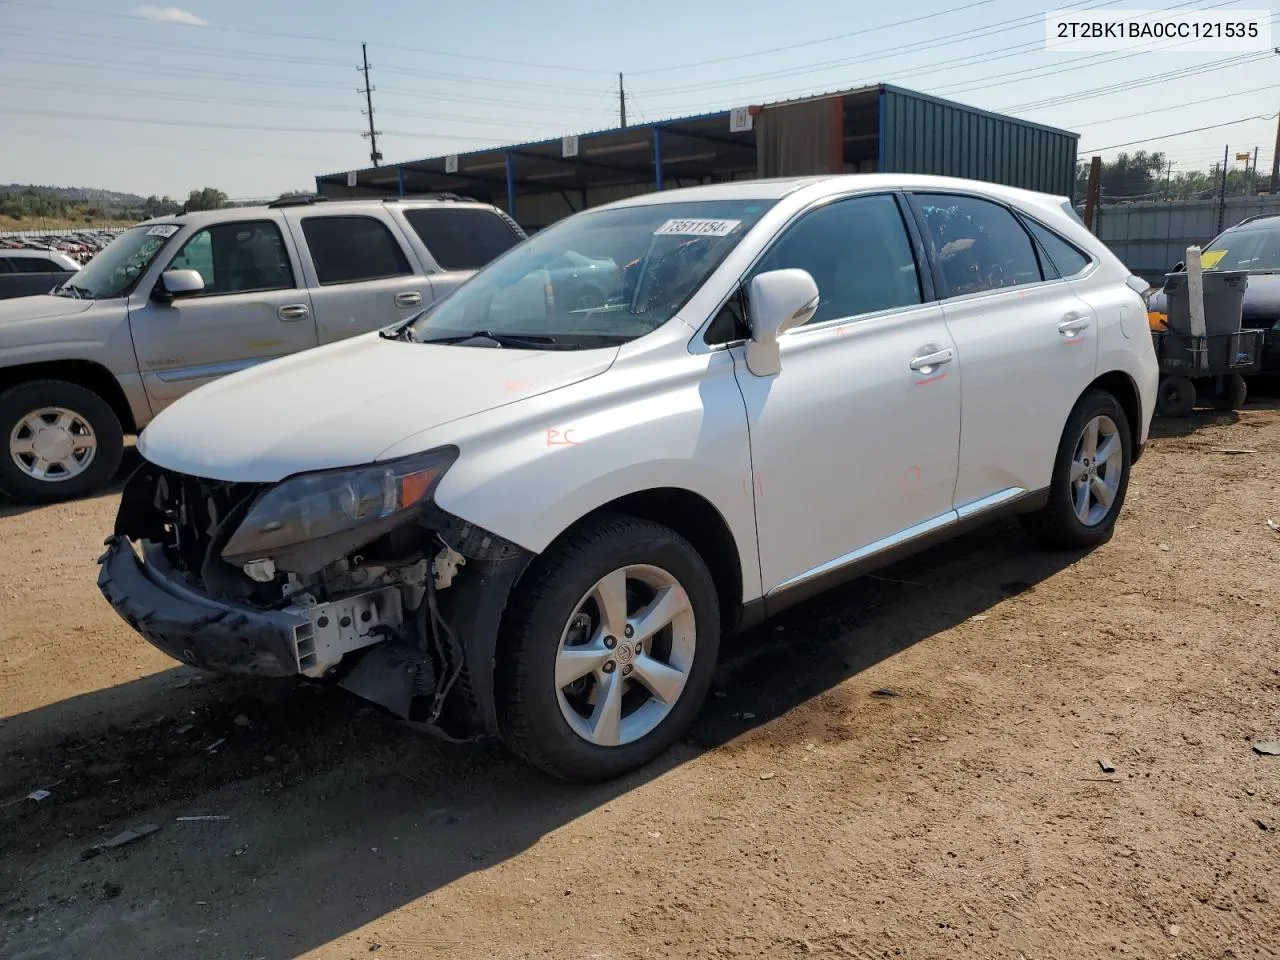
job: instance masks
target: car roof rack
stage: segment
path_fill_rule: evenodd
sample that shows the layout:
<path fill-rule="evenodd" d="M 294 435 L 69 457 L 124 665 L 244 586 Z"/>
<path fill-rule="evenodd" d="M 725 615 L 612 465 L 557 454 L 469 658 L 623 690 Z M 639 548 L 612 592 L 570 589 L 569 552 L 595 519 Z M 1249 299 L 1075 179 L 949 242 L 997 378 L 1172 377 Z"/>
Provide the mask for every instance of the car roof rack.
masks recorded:
<path fill-rule="evenodd" d="M 268 208 L 275 209 L 298 206 L 305 206 L 314 204 L 320 202 L 327 202 L 329 198 L 317 195 L 309 195 L 301 197 L 294 197 L 279 199 L 268 204 Z"/>

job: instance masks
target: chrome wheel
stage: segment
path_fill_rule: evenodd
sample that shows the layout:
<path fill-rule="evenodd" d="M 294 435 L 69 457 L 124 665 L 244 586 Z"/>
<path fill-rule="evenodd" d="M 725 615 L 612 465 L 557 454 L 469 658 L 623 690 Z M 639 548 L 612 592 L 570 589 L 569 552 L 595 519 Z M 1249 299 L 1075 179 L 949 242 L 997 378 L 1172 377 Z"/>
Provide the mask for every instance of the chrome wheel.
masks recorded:
<path fill-rule="evenodd" d="M 87 419 L 74 411 L 61 407 L 46 407 L 32 411 L 19 420 L 11 432 L 9 440 L 10 455 L 17 467 L 27 476 L 45 482 L 65 481 L 81 475 L 92 463 L 97 450 L 97 438 Z"/>
<path fill-rule="evenodd" d="M 1099 415 L 1090 420 L 1085 426 L 1075 448 L 1070 471 L 1070 487 L 1074 512 L 1083 525 L 1093 527 L 1103 523 L 1110 513 L 1121 485 L 1124 467 L 1123 446 L 1118 427 L 1109 416 Z"/>
<path fill-rule="evenodd" d="M 697 636 L 694 613 L 686 592 L 676 578 L 661 568 L 649 565 L 631 565 L 616 570 L 599 580 L 580 600 L 562 633 L 556 655 L 555 682 L 561 714 L 575 734 L 592 744 L 609 747 L 633 743 L 654 730 L 669 714 L 684 690 L 694 663 Z"/>

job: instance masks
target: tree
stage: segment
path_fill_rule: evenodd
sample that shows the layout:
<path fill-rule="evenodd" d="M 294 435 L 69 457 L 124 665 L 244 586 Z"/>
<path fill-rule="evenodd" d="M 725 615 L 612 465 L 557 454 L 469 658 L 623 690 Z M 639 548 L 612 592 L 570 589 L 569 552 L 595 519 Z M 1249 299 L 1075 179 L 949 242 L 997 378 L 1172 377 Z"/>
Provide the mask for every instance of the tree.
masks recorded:
<path fill-rule="evenodd" d="M 193 211 L 214 210 L 223 208 L 228 205 L 228 196 L 223 192 L 209 186 L 200 190 L 192 190 L 186 203 L 186 210 Z"/>
<path fill-rule="evenodd" d="M 1156 199 L 1155 195 L 1163 192 L 1167 167 L 1164 153 L 1140 151 L 1134 154 L 1121 153 L 1112 161 L 1102 163 L 1100 180 L 1102 201 L 1119 200 Z M 1084 200 L 1087 191 L 1088 163 L 1077 165 L 1076 190 L 1077 199 Z"/>

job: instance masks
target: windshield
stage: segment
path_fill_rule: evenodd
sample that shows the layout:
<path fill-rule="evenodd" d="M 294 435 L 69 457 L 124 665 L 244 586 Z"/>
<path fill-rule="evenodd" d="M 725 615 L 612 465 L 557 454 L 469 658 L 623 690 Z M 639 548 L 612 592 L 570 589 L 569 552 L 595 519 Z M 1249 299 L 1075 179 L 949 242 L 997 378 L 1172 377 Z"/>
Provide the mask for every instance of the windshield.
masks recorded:
<path fill-rule="evenodd" d="M 402 329 L 400 337 L 421 342 L 453 342 L 544 349 L 575 349 L 616 345 L 645 335 L 667 323 L 774 202 L 761 200 L 720 200 L 634 206 L 579 214 L 545 229 L 490 264 L 446 298 Z"/>
<path fill-rule="evenodd" d="M 1280 271 L 1280 230 L 1273 224 L 1267 227 L 1257 227 L 1226 231 L 1210 244 L 1201 254 L 1201 262 L 1204 270 Z"/>
<path fill-rule="evenodd" d="M 109 244 L 56 291 L 59 295 L 95 299 L 113 298 L 127 295 L 167 242 L 181 227 L 175 224 L 138 226 L 127 230 Z"/>

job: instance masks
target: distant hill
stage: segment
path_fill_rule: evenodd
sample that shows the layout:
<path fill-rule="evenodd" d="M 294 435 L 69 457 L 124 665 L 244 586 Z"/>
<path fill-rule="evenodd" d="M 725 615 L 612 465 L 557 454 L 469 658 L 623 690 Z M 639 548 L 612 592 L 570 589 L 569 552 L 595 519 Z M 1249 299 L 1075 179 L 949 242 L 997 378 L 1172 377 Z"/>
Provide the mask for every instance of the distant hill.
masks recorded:
<path fill-rule="evenodd" d="M 0 184 L 0 196 L 34 191 L 42 195 L 56 197 L 76 205 L 85 204 L 97 206 L 103 209 L 122 210 L 133 210 L 142 208 L 147 198 L 134 194 L 94 188 L 78 187 L 63 187 L 21 184 Z"/>
<path fill-rule="evenodd" d="M 46 229 L 54 227 L 126 225 L 150 217 L 174 213 L 181 209 L 181 204 L 167 197 L 144 197 L 133 194 L 94 188 L 7 184 L 0 186 L 0 230 Z"/>

